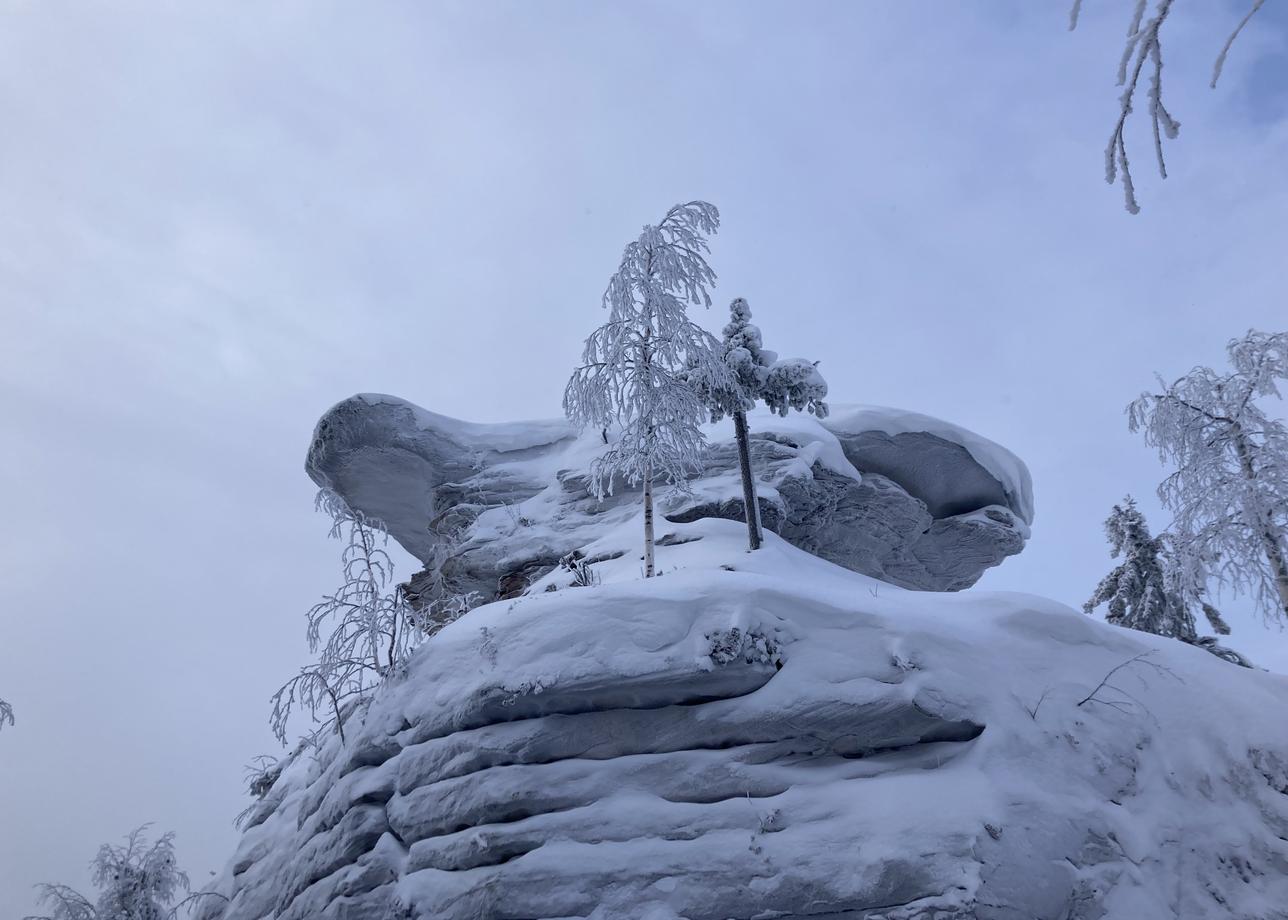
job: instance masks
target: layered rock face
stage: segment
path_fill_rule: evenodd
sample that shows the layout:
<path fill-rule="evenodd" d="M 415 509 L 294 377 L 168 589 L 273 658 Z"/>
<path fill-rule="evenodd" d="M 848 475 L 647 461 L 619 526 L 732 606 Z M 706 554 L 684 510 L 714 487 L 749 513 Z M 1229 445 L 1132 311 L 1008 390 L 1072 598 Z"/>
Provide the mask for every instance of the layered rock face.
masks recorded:
<path fill-rule="evenodd" d="M 606 584 L 533 595 L 476 609 L 421 647 L 404 676 L 383 686 L 368 708 L 318 749 L 298 753 L 259 805 L 236 854 L 202 905 L 201 920 L 385 920 L 567 920 L 824 920 L 1127 920 L 1288 918 L 1288 739 L 1282 731 L 1288 684 L 1273 676 L 1233 667 L 1182 643 L 1105 626 L 1052 602 L 1014 595 L 909 593 L 842 570 L 770 536 L 763 551 L 747 555 L 737 523 L 706 520 L 677 527 L 673 574 L 645 582 L 634 578 L 634 560 L 601 562 Z M 1100 677 L 1139 656 L 1112 681 L 1096 690 Z"/>
<path fill-rule="evenodd" d="M 604 441 L 598 431 L 577 436 L 563 421 L 478 425 L 447 418 L 393 397 L 362 394 L 336 405 L 318 422 L 305 467 L 316 483 L 337 490 L 350 505 L 385 522 L 393 538 L 424 563 L 434 558 L 435 546 L 450 533 L 457 545 L 446 568 L 457 588 L 490 599 L 518 594 L 567 554 L 584 548 L 611 526 L 639 512 L 639 490 L 621 482 L 604 501 L 591 495 L 585 473 Z M 884 409 L 842 409 L 822 423 L 810 417 L 752 414 L 753 454 L 764 526 L 807 551 L 845 567 L 903 587 L 937 591 L 959 590 L 975 583 L 985 570 L 1023 549 L 1032 517 L 1031 485 L 1024 465 L 1001 447 L 960 428 L 924 416 Z M 662 512 L 673 522 L 743 517 L 736 451 L 728 425 L 714 426 L 702 469 L 682 491 L 662 499 Z M 600 550 L 605 553 L 636 551 L 629 544 Z"/>

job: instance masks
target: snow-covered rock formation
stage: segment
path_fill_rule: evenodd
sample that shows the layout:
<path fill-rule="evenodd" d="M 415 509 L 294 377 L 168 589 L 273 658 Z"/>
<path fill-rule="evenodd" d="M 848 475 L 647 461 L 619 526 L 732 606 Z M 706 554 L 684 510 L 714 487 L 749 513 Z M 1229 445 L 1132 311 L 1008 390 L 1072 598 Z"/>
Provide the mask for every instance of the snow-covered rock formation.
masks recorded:
<path fill-rule="evenodd" d="M 589 494 L 585 471 L 604 443 L 598 431 L 577 436 L 564 421 L 484 425 L 467 423 L 433 413 L 394 397 L 359 394 L 330 409 L 318 423 L 305 466 L 316 483 L 334 488 L 354 507 L 386 522 L 391 535 L 415 557 L 429 563 L 436 543 L 450 532 L 462 542 L 446 569 L 457 587 L 487 599 L 518 595 L 571 551 L 582 550 L 614 525 L 639 513 L 639 491 L 622 485 L 603 503 Z M 967 588 L 989 567 L 1022 550 L 1033 515 L 1031 482 L 1024 464 L 1000 446 L 956 426 L 921 415 L 885 409 L 840 406 L 823 422 L 797 414 L 784 419 L 762 411 L 749 416 L 764 526 L 799 547 L 852 570 L 909 588 L 940 591 Z M 742 497 L 731 422 L 710 427 L 711 442 L 702 473 L 691 480 L 689 493 L 672 495 L 661 508 L 672 523 L 712 517 L 742 519 Z M 603 552 L 635 553 L 636 539 Z"/>
<path fill-rule="evenodd" d="M 604 584 L 574 589 L 558 569 L 533 585 L 534 594 L 477 608 L 426 643 L 339 738 L 297 755 L 259 804 L 235 855 L 202 904 L 201 920 L 421 918 L 428 920 L 591 918 L 595 920 L 805 920 L 1127 920 L 1288 918 L 1288 678 L 1231 666 L 1182 642 L 1112 627 L 1039 597 L 978 592 L 943 594 L 907 591 L 841 568 L 768 534 L 765 549 L 747 554 L 738 522 L 708 519 L 663 527 L 659 579 L 640 580 L 633 556 L 597 563 Z M 634 520 L 602 531 L 589 552 L 628 540 Z"/>

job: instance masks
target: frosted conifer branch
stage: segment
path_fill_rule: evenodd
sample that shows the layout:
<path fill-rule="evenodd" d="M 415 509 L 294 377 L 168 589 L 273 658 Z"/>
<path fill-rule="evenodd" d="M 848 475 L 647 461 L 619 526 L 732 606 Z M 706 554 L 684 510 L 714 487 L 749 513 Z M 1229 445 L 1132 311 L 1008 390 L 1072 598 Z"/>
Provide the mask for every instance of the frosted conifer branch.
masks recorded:
<path fill-rule="evenodd" d="M 7 723 L 11 726 L 15 724 L 14 713 L 12 705 L 0 698 L 0 730 Z"/>

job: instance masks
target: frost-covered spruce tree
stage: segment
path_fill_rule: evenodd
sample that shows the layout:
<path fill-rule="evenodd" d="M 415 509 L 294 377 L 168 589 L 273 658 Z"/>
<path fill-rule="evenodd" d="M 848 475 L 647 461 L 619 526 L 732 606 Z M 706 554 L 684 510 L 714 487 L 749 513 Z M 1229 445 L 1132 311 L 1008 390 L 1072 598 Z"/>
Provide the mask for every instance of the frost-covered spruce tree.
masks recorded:
<path fill-rule="evenodd" d="M 1279 394 L 1277 381 L 1288 379 L 1288 333 L 1269 334 L 1253 331 L 1226 346 L 1232 370 L 1224 374 L 1207 367 L 1197 367 L 1168 386 L 1160 379 L 1160 392 L 1143 394 L 1128 407 L 1129 425 L 1158 450 L 1161 461 L 1176 468 L 1158 487 L 1159 498 L 1174 515 L 1172 529 L 1178 552 L 1190 562 L 1185 573 L 1186 595 L 1199 595 L 1207 581 L 1254 596 L 1265 618 L 1288 620 L 1288 426 L 1268 416 L 1258 401 Z"/>
<path fill-rule="evenodd" d="M 760 329 L 751 322 L 751 311 L 745 299 L 738 298 L 730 303 L 730 320 L 723 330 L 723 357 L 732 374 L 735 387 L 728 391 L 710 391 L 698 386 L 716 422 L 728 413 L 734 420 L 744 498 L 744 514 L 747 524 L 750 550 L 759 549 L 763 539 L 749 447 L 749 434 L 746 415 L 759 400 L 784 417 L 792 409 L 809 411 L 821 418 L 827 415 L 827 383 L 817 369 L 817 363 L 798 358 L 778 360 L 776 352 L 764 349 Z"/>
<path fill-rule="evenodd" d="M 1084 605 L 1084 611 L 1089 614 L 1102 604 L 1108 603 L 1107 623 L 1189 641 L 1197 635 L 1193 618 L 1178 596 L 1170 590 L 1164 563 L 1165 540 L 1151 536 L 1145 518 L 1129 495 L 1122 504 L 1114 506 L 1104 525 L 1114 558 L 1122 557 L 1122 562 L 1101 581 L 1093 595 Z"/>
<path fill-rule="evenodd" d="M 172 832 L 164 834 L 151 844 L 146 841 L 146 825 L 129 833 L 123 846 L 103 844 L 92 864 L 94 885 L 100 890 L 95 902 L 68 886 L 59 884 L 39 885 L 39 900 L 51 909 L 51 914 L 25 918 L 25 920 L 162 920 L 175 916 L 178 906 L 173 903 L 180 894 L 189 890 L 188 876 L 178 868 L 175 857 Z M 199 894 L 190 897 L 218 896 Z"/>
<path fill-rule="evenodd" d="M 660 477 L 683 489 L 686 475 L 699 467 L 705 440 L 700 428 L 707 412 L 697 390 L 728 391 L 733 385 L 717 339 L 687 317 L 688 304 L 710 305 L 709 289 L 717 277 L 705 258 L 709 251 L 707 237 L 719 228 L 717 207 L 701 200 L 673 206 L 657 225 L 646 225 L 638 238 L 628 244 L 603 296 L 601 305 L 609 311 L 608 321 L 586 339 L 582 361 L 567 384 L 562 404 L 572 423 L 604 429 L 616 424 L 619 434 L 590 469 L 591 488 L 598 497 L 611 493 L 615 479 L 643 485 L 645 577 L 654 575 L 653 484 Z"/>

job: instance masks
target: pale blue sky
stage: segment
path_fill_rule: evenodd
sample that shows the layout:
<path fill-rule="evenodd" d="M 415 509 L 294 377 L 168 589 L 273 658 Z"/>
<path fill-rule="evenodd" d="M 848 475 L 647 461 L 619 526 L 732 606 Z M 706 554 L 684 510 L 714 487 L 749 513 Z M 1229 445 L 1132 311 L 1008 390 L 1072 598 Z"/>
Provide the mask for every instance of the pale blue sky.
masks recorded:
<path fill-rule="evenodd" d="M 41 879 L 87 885 L 85 866 L 99 844 L 146 820 L 177 831 L 180 857 L 198 884 L 231 854 L 243 763 L 272 744 L 266 699 L 305 656 L 303 611 L 335 580 L 336 562 L 301 464 L 315 418 L 354 391 L 392 392 L 445 414 L 482 421 L 551 416 L 624 242 L 676 200 L 704 197 L 721 207 L 725 225 L 714 246 L 720 301 L 747 296 L 772 349 L 820 358 L 836 400 L 892 405 L 938 415 L 1001 441 L 1030 463 L 1038 515 L 1029 549 L 985 577 L 982 587 L 1031 591 L 1079 605 L 1109 564 L 1099 522 L 1125 491 L 1140 495 L 1156 527 L 1166 522 L 1149 495 L 1160 471 L 1149 450 L 1126 430 L 1121 409 L 1152 377 L 1222 360 L 1223 342 L 1250 327 L 1283 329 L 1288 143 L 1284 4 L 1271 2 L 1234 50 L 1220 90 L 1205 88 L 1214 54 L 1240 12 L 1236 5 L 1180 0 L 1167 34 L 1167 92 L 1183 133 L 1169 148 L 1172 178 L 1157 181 L 1142 124 L 1132 144 L 1144 213 L 1132 219 L 1102 177 L 1101 151 L 1113 121 L 1124 3 L 1090 0 L 1073 35 L 1064 2 L 364 3 L 104 4 L 11 0 L 0 5 L 0 469 L 10 522 L 0 539 L 0 693 L 17 707 L 19 724 L 0 736 L 0 906 L 20 916 Z M 1284 641 L 1238 613 L 1233 644 L 1251 657 L 1288 667 Z"/>

